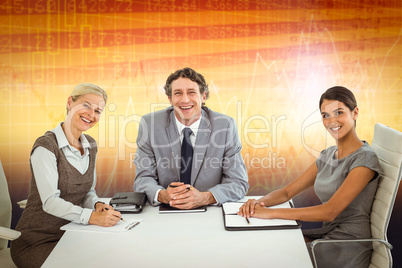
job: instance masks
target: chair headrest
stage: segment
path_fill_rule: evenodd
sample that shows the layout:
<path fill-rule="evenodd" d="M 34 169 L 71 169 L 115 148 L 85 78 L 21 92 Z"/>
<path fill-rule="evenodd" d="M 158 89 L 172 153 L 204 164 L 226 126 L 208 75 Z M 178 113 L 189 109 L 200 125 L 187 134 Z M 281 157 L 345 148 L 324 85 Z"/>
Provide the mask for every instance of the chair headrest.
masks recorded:
<path fill-rule="evenodd" d="M 375 125 L 374 132 L 373 143 L 376 143 L 380 145 L 386 149 L 395 152 L 402 153 L 402 133 L 396 130 L 382 124 L 378 123 Z"/>

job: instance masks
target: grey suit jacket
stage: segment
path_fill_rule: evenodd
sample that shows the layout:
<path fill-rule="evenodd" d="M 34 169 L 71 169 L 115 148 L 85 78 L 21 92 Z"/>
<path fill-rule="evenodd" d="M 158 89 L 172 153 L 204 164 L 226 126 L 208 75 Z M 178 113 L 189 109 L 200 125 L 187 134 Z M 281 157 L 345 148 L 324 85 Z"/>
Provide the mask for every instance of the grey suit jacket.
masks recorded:
<path fill-rule="evenodd" d="M 203 107 L 201 120 L 194 148 L 191 178 L 191 183 L 198 191 L 210 191 L 219 204 L 229 201 L 236 201 L 244 197 L 249 188 L 247 171 L 240 152 L 242 147 L 240 141 L 236 124 L 233 118 L 210 110 L 209 108 Z M 146 193 L 150 204 L 155 205 L 154 198 L 158 189 L 166 189 L 171 182 L 180 181 L 180 165 L 181 147 L 180 136 L 177 129 L 173 107 L 145 115 L 141 119 L 137 140 L 137 149 L 134 161 L 136 169 L 136 175 L 134 183 L 134 191 Z"/>

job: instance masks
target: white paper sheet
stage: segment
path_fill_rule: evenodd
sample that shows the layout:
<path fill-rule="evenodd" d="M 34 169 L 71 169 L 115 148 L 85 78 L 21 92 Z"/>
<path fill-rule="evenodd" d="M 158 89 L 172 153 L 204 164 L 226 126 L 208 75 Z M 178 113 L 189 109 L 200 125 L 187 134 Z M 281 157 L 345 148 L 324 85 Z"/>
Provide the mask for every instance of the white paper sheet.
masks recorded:
<path fill-rule="evenodd" d="M 65 225 L 60 228 L 61 230 L 70 231 L 74 231 L 95 232 L 110 232 L 112 233 L 125 232 L 133 228 L 139 224 L 143 220 L 141 219 L 139 220 L 133 220 L 119 221 L 115 226 L 109 227 L 104 227 L 96 225 L 90 225 L 92 224 L 87 225 L 79 224 L 72 222 L 69 223 Z"/>

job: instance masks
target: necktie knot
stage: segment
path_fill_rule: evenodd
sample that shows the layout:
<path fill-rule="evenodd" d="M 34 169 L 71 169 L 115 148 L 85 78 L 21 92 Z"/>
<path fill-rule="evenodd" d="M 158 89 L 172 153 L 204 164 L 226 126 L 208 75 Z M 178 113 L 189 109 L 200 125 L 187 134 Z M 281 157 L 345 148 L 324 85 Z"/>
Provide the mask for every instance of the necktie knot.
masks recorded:
<path fill-rule="evenodd" d="M 191 129 L 186 127 L 186 128 L 183 129 L 183 132 L 184 138 L 188 138 L 189 140 L 189 138 L 193 132 Z"/>

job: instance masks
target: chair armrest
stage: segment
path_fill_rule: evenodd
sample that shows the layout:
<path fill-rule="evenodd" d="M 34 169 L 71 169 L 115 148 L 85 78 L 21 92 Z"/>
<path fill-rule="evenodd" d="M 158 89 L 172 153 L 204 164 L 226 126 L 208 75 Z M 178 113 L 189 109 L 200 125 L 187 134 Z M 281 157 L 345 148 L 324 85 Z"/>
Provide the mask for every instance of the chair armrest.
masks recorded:
<path fill-rule="evenodd" d="M 20 206 L 21 209 L 25 209 L 27 203 L 27 199 L 23 200 L 22 200 L 16 203 Z"/>
<path fill-rule="evenodd" d="M 388 241 L 382 239 L 374 238 L 369 238 L 367 239 L 351 239 L 337 240 L 331 239 L 333 240 L 325 239 L 317 239 L 311 242 L 311 249 L 313 249 L 317 244 L 322 243 L 338 243 L 347 242 L 345 243 L 352 242 L 379 242 L 383 244 L 392 251 L 393 247 Z"/>
<path fill-rule="evenodd" d="M 0 238 L 3 239 L 10 240 L 14 240 L 21 236 L 21 232 L 17 231 L 4 227 L 1 227 L 0 225 Z"/>
<path fill-rule="evenodd" d="M 383 239 L 375 238 L 369 238 L 365 239 L 342 239 L 338 240 L 334 239 L 317 239 L 312 241 L 310 245 L 313 259 L 314 261 L 314 267 L 317 267 L 316 256 L 315 258 L 314 248 L 317 244 L 326 243 L 342 243 L 361 242 L 377 242 L 381 243 L 391 250 L 393 249 L 393 246 L 387 241 Z"/>

